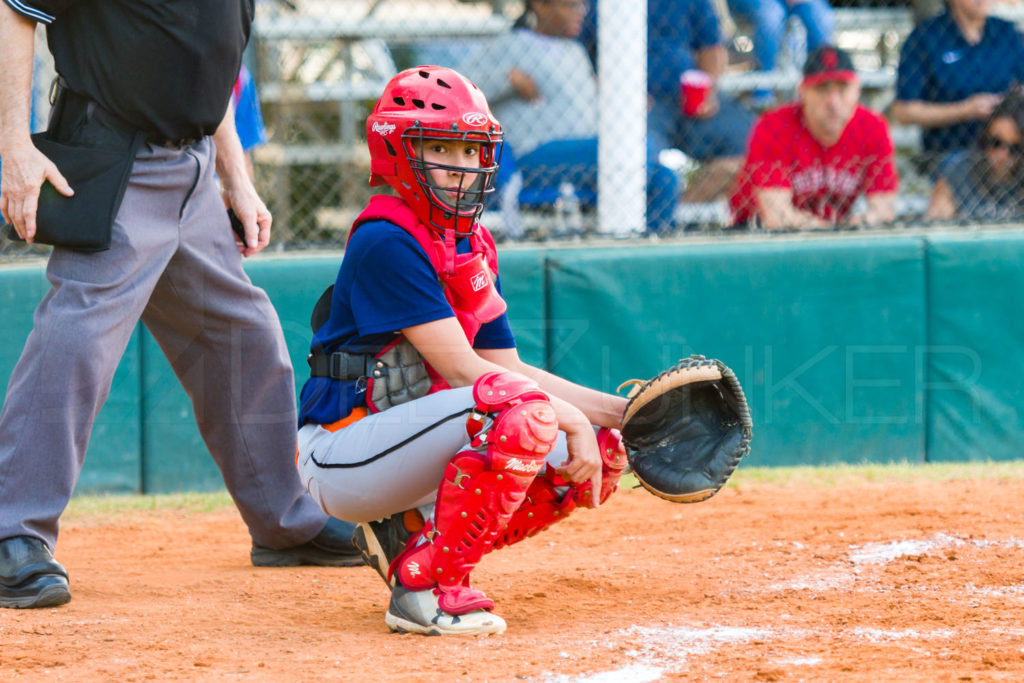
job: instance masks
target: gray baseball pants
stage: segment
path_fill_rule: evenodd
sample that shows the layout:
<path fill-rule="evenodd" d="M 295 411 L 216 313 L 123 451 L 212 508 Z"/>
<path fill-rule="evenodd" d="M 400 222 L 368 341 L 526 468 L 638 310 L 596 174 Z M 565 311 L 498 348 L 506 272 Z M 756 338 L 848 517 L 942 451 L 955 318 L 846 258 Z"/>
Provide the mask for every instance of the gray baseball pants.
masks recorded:
<path fill-rule="evenodd" d="M 465 422 L 474 404 L 471 386 L 437 392 L 365 417 L 335 432 L 313 424 L 304 425 L 299 431 L 298 470 L 311 495 L 329 514 L 354 522 L 372 521 L 400 512 L 433 504 L 446 467 L 454 455 L 470 445 Z M 569 457 L 564 434 L 560 431 L 556 445 L 545 459 L 549 465 L 559 466 Z"/>
<path fill-rule="evenodd" d="M 10 379 L 0 421 L 0 539 L 17 535 L 36 536 L 54 549 L 58 534 L 58 521 L 74 489 L 84 461 L 93 422 L 110 391 L 113 375 L 140 318 L 161 347 L 191 400 L 199 429 L 256 544 L 277 549 L 307 542 L 322 530 L 328 518 L 305 493 L 295 469 L 296 419 L 293 375 L 278 317 L 265 293 L 251 284 L 243 270 L 214 174 L 214 144 L 208 137 L 190 147 L 175 149 L 142 145 L 114 226 L 111 250 L 90 254 L 55 248 L 46 267 L 51 286 L 35 313 L 33 329 Z"/>

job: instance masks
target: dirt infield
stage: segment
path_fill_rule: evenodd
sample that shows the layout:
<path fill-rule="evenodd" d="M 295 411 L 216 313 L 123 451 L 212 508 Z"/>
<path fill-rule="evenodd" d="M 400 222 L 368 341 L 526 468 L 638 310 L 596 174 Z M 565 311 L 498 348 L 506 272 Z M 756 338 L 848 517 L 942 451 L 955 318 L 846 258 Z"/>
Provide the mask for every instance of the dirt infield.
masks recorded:
<path fill-rule="evenodd" d="M 618 493 L 600 511 L 582 511 L 542 535 L 486 557 L 473 577 L 492 596 L 510 627 L 503 636 L 440 639 L 389 634 L 382 620 L 388 597 L 383 583 L 370 569 L 255 569 L 248 564 L 248 537 L 233 507 L 202 514 L 168 510 L 72 518 L 65 524 L 57 555 L 71 572 L 74 600 L 60 609 L 0 612 L 0 680 L 435 681 L 638 682 L 660 680 L 794 681 L 1024 681 L 1024 479 L 838 484 L 830 487 L 746 482 L 740 481 L 703 504 L 674 506 L 636 488 Z"/>

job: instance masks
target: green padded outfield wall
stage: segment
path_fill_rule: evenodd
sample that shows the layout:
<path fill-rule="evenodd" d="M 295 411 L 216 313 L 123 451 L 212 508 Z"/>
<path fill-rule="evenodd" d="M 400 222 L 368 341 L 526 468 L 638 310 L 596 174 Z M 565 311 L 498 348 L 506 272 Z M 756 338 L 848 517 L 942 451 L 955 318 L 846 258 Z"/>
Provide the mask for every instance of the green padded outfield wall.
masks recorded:
<path fill-rule="evenodd" d="M 502 285 L 522 357 L 585 384 L 611 392 L 624 379 L 648 376 L 691 352 L 717 356 L 734 368 L 747 391 L 756 424 L 751 465 L 1019 458 L 1016 445 L 1024 440 L 1020 412 L 1024 406 L 1024 370 L 1014 357 L 1024 341 L 1016 294 L 1023 284 L 1024 231 L 996 232 L 826 236 L 622 246 L 510 248 L 501 250 Z M 115 375 L 110 398 L 96 424 L 78 492 L 208 490 L 222 487 L 220 476 L 200 439 L 187 398 L 152 338 L 140 327 Z M 311 307 L 322 290 L 334 281 L 341 252 L 318 255 L 259 257 L 246 262 L 246 270 L 276 305 L 296 372 L 296 391 L 305 377 Z M 5 324 L 0 332 L 0 383 L 5 384 L 31 326 L 32 311 L 48 287 L 41 264 L 0 268 L 0 298 Z"/>
<path fill-rule="evenodd" d="M 928 451 L 930 460 L 945 461 L 1018 459 L 1024 457 L 1024 369 L 1020 357 L 1024 342 L 1024 314 L 1021 297 L 1024 287 L 1024 232 L 981 232 L 973 234 L 935 235 L 928 240 L 928 291 L 930 315 L 929 345 L 923 355 L 928 367 Z"/>
<path fill-rule="evenodd" d="M 910 360 L 914 349 L 924 343 L 925 311 L 922 240 L 911 238 L 780 240 L 624 249 L 590 249 L 550 253 L 550 315 L 552 323 L 552 370 L 573 380 L 611 392 L 626 378 L 651 376 L 677 359 L 695 352 L 719 358 L 737 373 L 752 409 L 755 439 L 750 464 L 781 465 L 924 459 L 924 419 L 914 413 L 919 399 Z"/>

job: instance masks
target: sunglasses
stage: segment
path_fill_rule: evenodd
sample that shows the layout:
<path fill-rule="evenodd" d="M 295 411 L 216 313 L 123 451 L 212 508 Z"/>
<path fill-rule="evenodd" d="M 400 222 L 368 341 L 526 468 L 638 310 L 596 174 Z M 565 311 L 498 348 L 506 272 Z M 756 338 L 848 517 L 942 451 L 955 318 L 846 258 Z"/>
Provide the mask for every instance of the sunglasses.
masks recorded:
<path fill-rule="evenodd" d="M 1000 149 L 1004 149 L 1015 154 L 1024 154 L 1024 143 L 1011 143 L 1001 138 L 990 135 L 983 136 L 980 142 L 982 148 L 987 150 Z"/>

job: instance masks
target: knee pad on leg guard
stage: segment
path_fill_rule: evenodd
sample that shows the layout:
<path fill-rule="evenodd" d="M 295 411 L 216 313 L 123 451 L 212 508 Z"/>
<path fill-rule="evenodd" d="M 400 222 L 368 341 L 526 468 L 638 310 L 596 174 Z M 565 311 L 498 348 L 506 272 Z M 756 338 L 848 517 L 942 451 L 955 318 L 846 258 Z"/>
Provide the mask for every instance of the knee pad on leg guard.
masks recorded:
<path fill-rule="evenodd" d="M 557 437 L 557 421 L 547 396 L 530 380 L 512 373 L 487 373 L 473 386 L 477 409 L 466 424 L 474 450 L 464 450 L 455 455 L 446 468 L 438 490 L 433 519 L 428 521 L 422 532 L 423 542 L 406 550 L 396 561 L 393 570 L 406 589 L 419 590 L 436 587 L 442 591 L 441 602 L 444 611 L 454 614 L 480 608 L 485 596 L 468 588 L 467 575 L 489 549 L 519 506 Z"/>
<path fill-rule="evenodd" d="M 496 549 L 513 544 L 536 534 L 568 516 L 586 496 L 591 495 L 589 481 L 581 485 L 568 483 L 549 467 L 536 478 L 527 491 L 525 499 L 492 546 Z M 602 458 L 602 483 L 599 502 L 603 503 L 617 489 L 618 483 L 627 461 L 618 430 L 601 428 L 596 435 Z"/>

